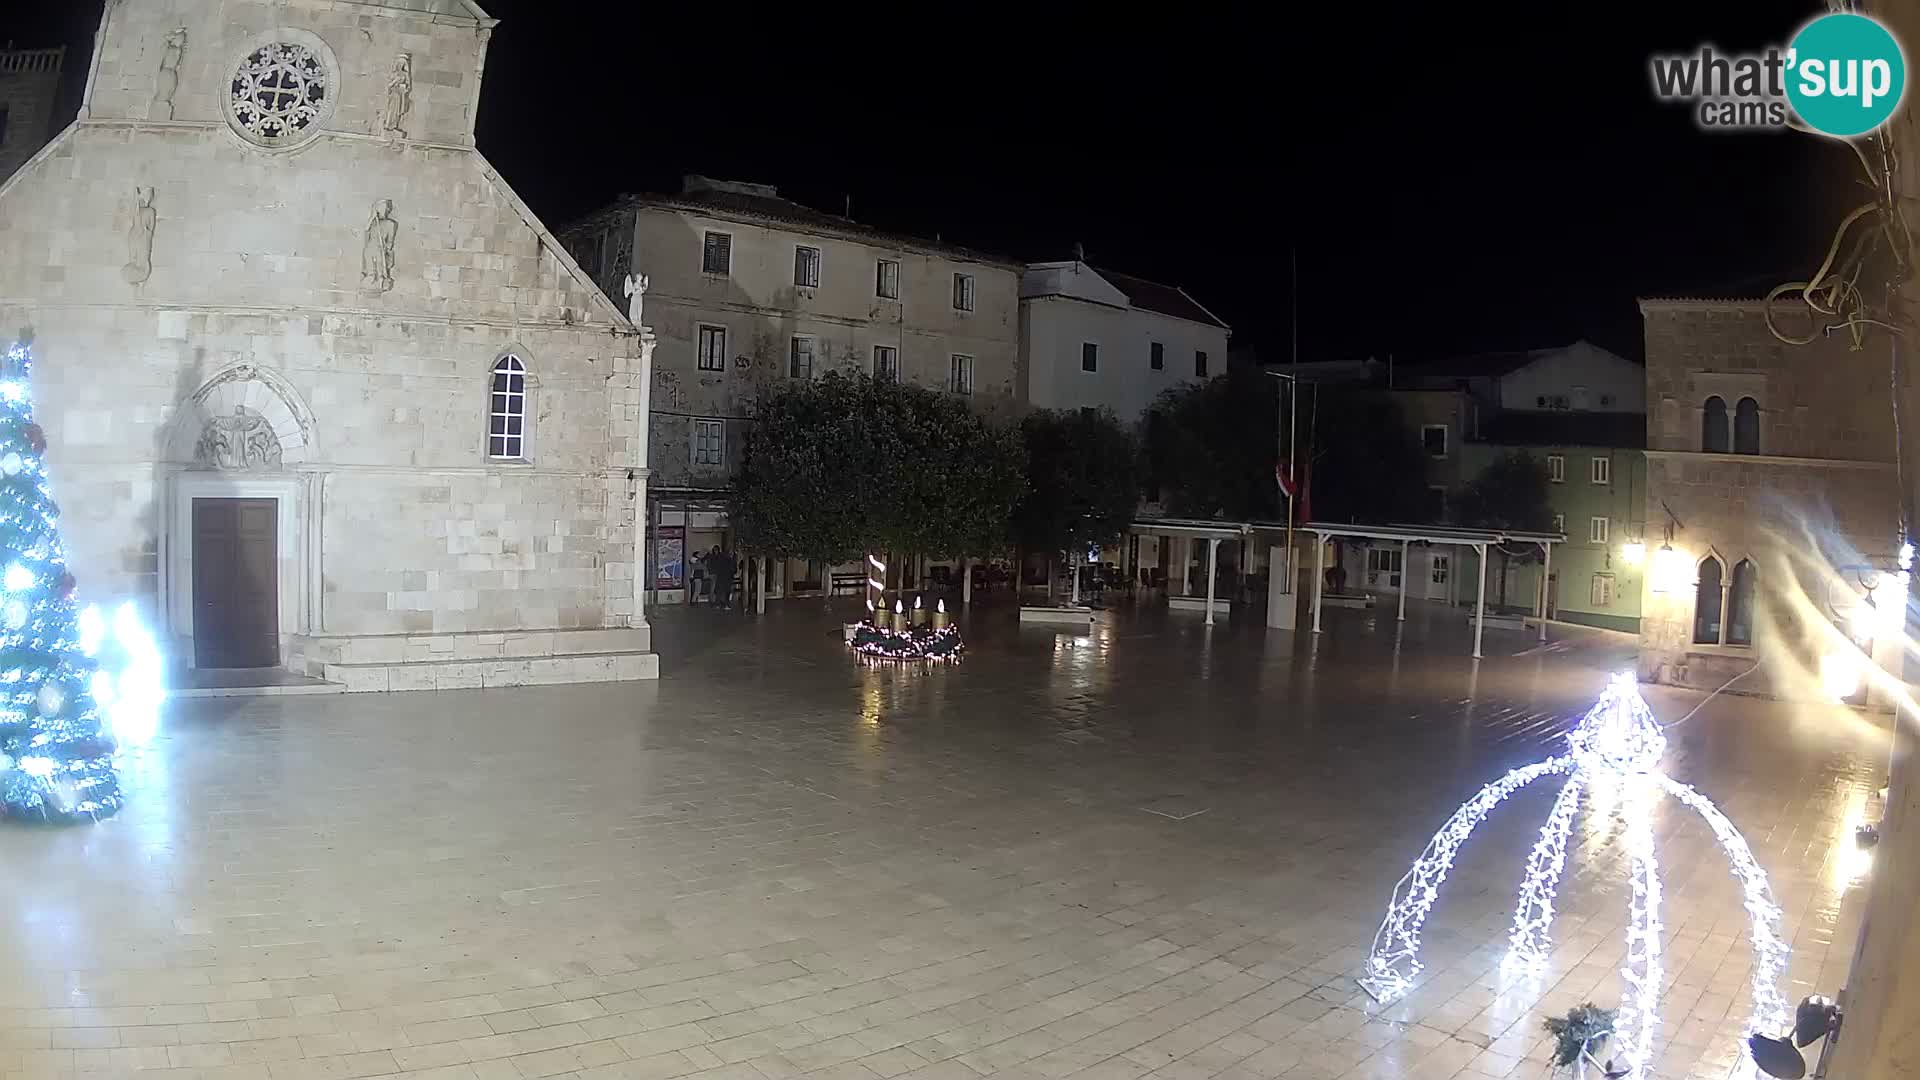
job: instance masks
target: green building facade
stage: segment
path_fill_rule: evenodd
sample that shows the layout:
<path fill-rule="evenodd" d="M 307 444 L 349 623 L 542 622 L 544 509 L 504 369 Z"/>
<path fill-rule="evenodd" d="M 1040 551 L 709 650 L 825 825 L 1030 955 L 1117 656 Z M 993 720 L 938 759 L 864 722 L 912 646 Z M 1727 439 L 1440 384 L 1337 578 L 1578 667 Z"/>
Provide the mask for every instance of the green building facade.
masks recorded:
<path fill-rule="evenodd" d="M 1474 477 L 1496 458 L 1518 450 L 1546 463 L 1549 475 L 1548 495 L 1556 530 L 1564 534 L 1567 542 L 1554 546 L 1550 568 L 1549 615 L 1558 620 L 1637 634 L 1640 624 L 1643 575 L 1647 567 L 1646 502 L 1647 483 L 1643 417 L 1637 414 L 1510 414 L 1489 420 L 1483 439 L 1463 446 L 1462 472 Z M 1505 609 L 1536 611 L 1542 565 L 1536 552 L 1524 562 L 1516 559 L 1508 572 Z M 1495 554 L 1489 566 L 1489 605 L 1499 604 L 1500 555 Z M 1472 568 L 1470 552 L 1464 561 Z"/>

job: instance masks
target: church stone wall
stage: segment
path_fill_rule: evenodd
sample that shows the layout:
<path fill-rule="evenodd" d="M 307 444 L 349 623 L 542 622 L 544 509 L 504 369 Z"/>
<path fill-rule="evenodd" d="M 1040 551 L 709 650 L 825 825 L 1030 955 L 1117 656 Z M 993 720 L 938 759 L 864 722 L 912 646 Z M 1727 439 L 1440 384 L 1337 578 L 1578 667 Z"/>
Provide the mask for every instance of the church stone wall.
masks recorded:
<path fill-rule="evenodd" d="M 298 635 L 450 634 L 644 625 L 632 599 L 635 507 L 644 497 L 636 333 L 558 251 L 478 153 L 455 146 L 468 134 L 484 30 L 359 5 L 232 2 L 111 5 L 88 114 L 0 193 L 0 338 L 28 328 L 35 336 L 35 390 L 72 560 L 87 600 L 133 597 L 177 611 L 185 581 L 169 580 L 169 484 L 184 470 L 206 470 L 175 425 L 208 381 L 241 364 L 266 373 L 248 393 L 309 417 L 312 432 L 297 461 L 249 462 L 250 472 L 299 477 L 312 587 L 299 603 Z M 277 23 L 321 36 L 336 53 L 344 82 L 327 129 L 299 149 L 266 152 L 230 131 L 218 99 L 246 41 Z M 530 372 L 528 461 L 491 462 L 485 453 L 491 365 L 512 350 Z M 397 48 L 413 51 L 409 139 L 378 135 L 387 70 Z M 188 27 L 171 122 L 146 121 L 163 42 L 179 25 Z"/>

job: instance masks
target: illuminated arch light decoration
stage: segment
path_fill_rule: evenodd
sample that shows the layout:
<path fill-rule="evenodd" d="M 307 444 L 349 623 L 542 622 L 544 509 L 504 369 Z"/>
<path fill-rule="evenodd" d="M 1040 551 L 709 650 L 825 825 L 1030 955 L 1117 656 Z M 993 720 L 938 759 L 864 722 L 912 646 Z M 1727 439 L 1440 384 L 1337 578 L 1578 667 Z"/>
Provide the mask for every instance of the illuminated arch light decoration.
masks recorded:
<path fill-rule="evenodd" d="M 1660 911 L 1662 896 L 1651 819 L 1652 805 L 1668 794 L 1703 816 L 1742 887 L 1752 951 L 1751 1008 L 1746 1034 L 1773 1034 L 1791 1027 L 1792 1015 L 1777 987 L 1790 951 L 1775 931 L 1782 913 L 1771 896 L 1766 877 L 1737 828 L 1705 797 L 1657 770 L 1667 743 L 1629 672 L 1613 676 L 1601 697 L 1568 737 L 1571 752 L 1513 770 L 1482 789 L 1450 817 L 1395 888 L 1387 914 L 1376 935 L 1359 985 L 1382 1006 L 1407 994 L 1419 973 L 1420 933 L 1459 848 L 1493 808 L 1519 789 L 1545 776 L 1568 776 L 1528 857 L 1509 940 L 1508 967 L 1535 974 L 1546 967 L 1555 892 L 1565 862 L 1567 841 L 1583 794 L 1605 787 L 1624 822 L 1623 837 L 1632 862 L 1627 956 L 1621 971 L 1626 988 L 1614 1029 L 1628 1080 L 1651 1076 L 1662 968 Z"/>

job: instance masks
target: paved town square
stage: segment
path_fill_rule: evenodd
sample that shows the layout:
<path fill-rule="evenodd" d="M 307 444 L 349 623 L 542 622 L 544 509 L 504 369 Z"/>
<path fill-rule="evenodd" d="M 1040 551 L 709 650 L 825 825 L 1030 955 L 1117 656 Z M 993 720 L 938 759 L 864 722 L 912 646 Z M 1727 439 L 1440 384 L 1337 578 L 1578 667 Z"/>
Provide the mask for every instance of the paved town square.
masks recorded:
<path fill-rule="evenodd" d="M 1378 1016 L 1353 981 L 1393 885 L 1454 805 L 1510 766 L 1543 756 L 1633 651 L 1631 638 L 1570 631 L 1543 647 L 1519 633 L 1489 633 L 1487 660 L 1469 661 L 1459 613 L 1416 603 L 1407 622 L 1336 610 L 1318 637 L 1124 611 L 1087 636 L 1016 627 L 1006 610 L 977 609 L 964 662 L 921 671 L 860 665 L 850 658 L 823 603 L 789 601 L 759 619 L 703 608 L 657 619 L 661 680 L 467 692 L 197 699 L 171 702 L 159 739 L 122 773 L 127 806 L 97 827 L 0 830 L 0 896 L 12 918 L 0 943 L 0 1076 L 223 1077 L 699 1077 L 726 1080 L 1021 1077 L 1123 1079 L 1544 1076 L 1543 1015 L 1616 998 L 1629 890 L 1618 835 L 1600 806 L 1579 818 L 1560 897 L 1552 969 L 1535 983 L 1509 981 L 1499 967 L 1522 865 L 1552 795 L 1525 790 L 1496 811 L 1465 851 L 1429 923 L 1425 985 Z M 1884 784 L 1887 734 L 1868 714 L 1723 696 L 1668 734 L 1667 772 L 1718 800 L 1770 871 L 1793 950 L 1788 999 L 1839 987 L 1856 933 L 1859 873 L 1850 837 Z M 1733 1076 L 1748 957 L 1741 896 L 1706 828 L 1668 803 L 1655 818 L 1666 887 L 1667 984 L 1657 1049 L 1661 1077 Z M 1701 694 L 1650 687 L 1647 698 L 1663 723 L 1685 715 Z"/>

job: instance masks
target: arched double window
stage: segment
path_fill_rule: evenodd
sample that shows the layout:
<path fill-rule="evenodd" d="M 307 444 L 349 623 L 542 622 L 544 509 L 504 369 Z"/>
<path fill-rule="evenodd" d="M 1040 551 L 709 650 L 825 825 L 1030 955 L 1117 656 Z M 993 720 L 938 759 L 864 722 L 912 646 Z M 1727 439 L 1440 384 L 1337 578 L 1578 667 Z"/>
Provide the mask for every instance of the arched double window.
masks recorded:
<path fill-rule="evenodd" d="M 1728 415 L 1725 401 L 1717 395 L 1707 398 L 1703 406 L 1702 417 L 1701 450 L 1710 453 L 1725 453 L 1729 451 L 1729 434 Z"/>
<path fill-rule="evenodd" d="M 495 362 L 491 375 L 488 436 L 488 459 L 496 461 L 527 461 L 528 419 L 527 368 L 519 356 L 506 352 Z"/>
<path fill-rule="evenodd" d="M 1760 451 L 1760 412 L 1756 400 L 1751 397 L 1742 397 L 1736 405 L 1733 427 L 1733 452 L 1737 454 L 1759 455 Z"/>
<path fill-rule="evenodd" d="M 1729 576 L 1720 557 L 1710 553 L 1700 560 L 1698 567 L 1692 641 L 1696 644 L 1748 646 L 1752 644 L 1756 596 L 1757 568 L 1751 559 L 1743 559 L 1734 565 Z"/>
<path fill-rule="evenodd" d="M 1697 644 L 1721 644 L 1723 625 L 1723 565 L 1716 556 L 1709 555 L 1700 560 L 1697 569 L 1697 577 L 1693 640 Z"/>

